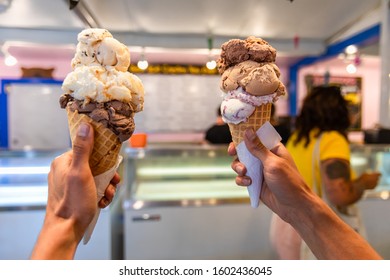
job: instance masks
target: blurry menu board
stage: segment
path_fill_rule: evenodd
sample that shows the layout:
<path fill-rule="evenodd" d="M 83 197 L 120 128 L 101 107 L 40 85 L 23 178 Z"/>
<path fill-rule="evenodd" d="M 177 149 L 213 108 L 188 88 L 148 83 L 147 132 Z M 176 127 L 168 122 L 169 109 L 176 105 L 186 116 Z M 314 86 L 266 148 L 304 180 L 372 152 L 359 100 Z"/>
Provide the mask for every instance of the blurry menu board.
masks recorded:
<path fill-rule="evenodd" d="M 144 109 L 142 112 L 135 114 L 136 132 L 157 133 L 182 132 L 203 132 L 216 121 L 217 111 L 222 100 L 222 93 L 219 87 L 219 81 L 220 77 L 216 75 L 176 75 L 158 74 L 154 75 L 148 74 L 137 74 L 144 84 L 145 90 L 145 98 Z"/>
<path fill-rule="evenodd" d="M 45 150 L 62 149 L 66 149 L 71 146 L 66 113 L 59 105 L 59 98 L 62 93 L 61 87 L 61 83 L 54 83 L 36 82 L 32 83 L 14 81 L 16 82 L 10 82 L 6 88 L 7 100 L 8 130 L 8 148 L 15 150 L 30 149 Z"/>
<path fill-rule="evenodd" d="M 348 101 L 348 106 L 351 122 L 350 130 L 361 130 L 361 123 L 362 115 L 361 117 L 362 85 L 362 78 L 360 77 L 326 76 L 312 75 L 307 75 L 305 78 L 307 89 L 309 93 L 312 87 L 326 84 L 340 87 L 344 98 Z"/>

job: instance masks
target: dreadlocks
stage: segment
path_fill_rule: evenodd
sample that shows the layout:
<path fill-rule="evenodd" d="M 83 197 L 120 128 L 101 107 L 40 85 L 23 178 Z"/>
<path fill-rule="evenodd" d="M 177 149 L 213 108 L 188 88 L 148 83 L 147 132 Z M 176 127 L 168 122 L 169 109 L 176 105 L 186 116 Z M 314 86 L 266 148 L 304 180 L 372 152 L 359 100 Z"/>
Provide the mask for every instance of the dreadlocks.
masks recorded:
<path fill-rule="evenodd" d="M 314 87 L 304 100 L 300 115 L 298 116 L 296 121 L 297 137 L 293 144 L 295 145 L 301 141 L 305 141 L 304 145 L 306 148 L 310 141 L 310 131 L 316 128 L 318 129 L 317 137 L 324 131 L 337 131 L 347 139 L 347 130 L 350 125 L 347 103 L 345 99 L 342 97 L 340 88 L 335 86 L 317 86 L 319 87 Z"/>

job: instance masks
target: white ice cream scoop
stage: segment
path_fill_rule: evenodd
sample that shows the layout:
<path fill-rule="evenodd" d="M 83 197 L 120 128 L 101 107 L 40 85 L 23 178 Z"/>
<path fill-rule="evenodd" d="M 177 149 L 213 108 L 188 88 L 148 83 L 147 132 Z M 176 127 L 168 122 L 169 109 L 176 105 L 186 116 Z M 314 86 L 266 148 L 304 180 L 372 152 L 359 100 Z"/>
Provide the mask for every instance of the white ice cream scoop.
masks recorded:
<path fill-rule="evenodd" d="M 237 124 L 241 122 L 246 120 L 254 111 L 255 110 L 255 106 L 253 106 L 238 99 L 231 98 L 233 99 L 228 99 L 223 101 L 221 104 L 221 111 L 224 122 Z"/>
<path fill-rule="evenodd" d="M 123 72 L 127 71 L 127 70 L 130 65 L 130 53 L 127 47 L 114 38 L 104 38 L 102 42 L 98 45 L 96 53 L 96 58 L 99 63 L 103 66 L 113 66 L 119 71 L 123 71 Z"/>

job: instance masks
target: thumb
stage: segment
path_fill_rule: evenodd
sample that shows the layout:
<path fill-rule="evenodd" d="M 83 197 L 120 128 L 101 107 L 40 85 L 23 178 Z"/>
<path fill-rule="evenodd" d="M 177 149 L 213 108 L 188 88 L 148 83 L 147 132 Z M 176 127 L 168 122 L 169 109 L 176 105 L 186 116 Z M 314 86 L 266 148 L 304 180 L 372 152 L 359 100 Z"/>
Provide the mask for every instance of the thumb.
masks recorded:
<path fill-rule="evenodd" d="M 93 148 L 93 130 L 91 125 L 83 121 L 78 128 L 77 134 L 73 142 L 73 156 L 72 163 L 73 167 L 78 168 L 82 167 L 84 164 L 89 162 L 89 158 L 92 152 Z"/>
<path fill-rule="evenodd" d="M 245 144 L 247 148 L 253 156 L 254 156 L 259 159 L 264 163 L 264 160 L 270 155 L 268 154 L 272 154 L 262 143 L 252 128 L 248 128 L 245 132 L 244 138 Z"/>

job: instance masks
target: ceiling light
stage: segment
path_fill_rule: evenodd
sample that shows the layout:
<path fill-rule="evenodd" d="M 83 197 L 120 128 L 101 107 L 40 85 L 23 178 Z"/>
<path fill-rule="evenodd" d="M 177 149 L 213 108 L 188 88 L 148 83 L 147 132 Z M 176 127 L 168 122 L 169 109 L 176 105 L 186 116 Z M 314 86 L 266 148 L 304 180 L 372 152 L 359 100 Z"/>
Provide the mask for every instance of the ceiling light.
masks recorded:
<path fill-rule="evenodd" d="M 356 73 L 357 69 L 355 65 L 352 63 L 350 64 L 348 64 L 346 68 L 346 71 L 351 74 Z"/>
<path fill-rule="evenodd" d="M 137 64 L 138 68 L 140 68 L 142 70 L 146 70 L 148 67 L 148 62 L 145 60 L 140 60 L 140 62 L 139 60 Z"/>
<path fill-rule="evenodd" d="M 349 45 L 345 50 L 346 54 L 351 54 L 349 55 L 357 53 L 358 49 L 356 45 Z"/>
<path fill-rule="evenodd" d="M 209 37 L 208 40 L 209 57 L 209 59 L 206 64 L 206 67 L 210 70 L 212 70 L 216 68 L 217 64 L 215 60 L 214 60 L 212 56 L 213 44 L 213 38 L 211 37 Z"/>
<path fill-rule="evenodd" d="M 137 64 L 138 68 L 142 70 L 146 70 L 148 67 L 148 63 L 146 59 L 145 58 L 144 50 L 143 49 L 139 60 Z"/>
<path fill-rule="evenodd" d="M 212 70 L 216 68 L 217 64 L 215 60 L 211 60 L 206 63 L 206 67 L 210 70 Z"/>
<path fill-rule="evenodd" d="M 18 61 L 17 60 L 15 57 L 9 54 L 6 54 L 5 57 L 4 62 L 6 66 L 12 66 L 16 65 Z"/>

